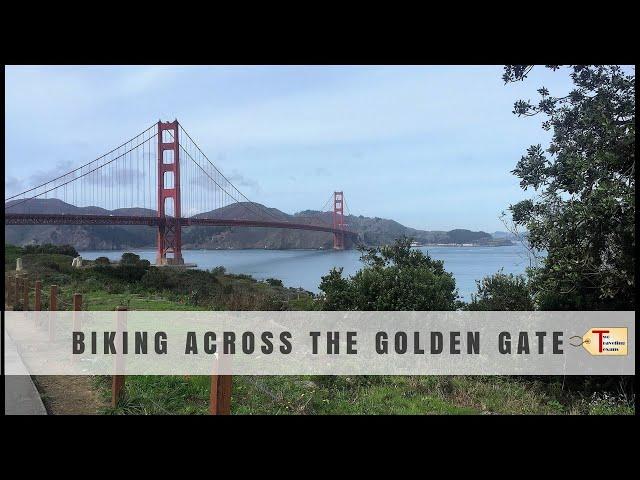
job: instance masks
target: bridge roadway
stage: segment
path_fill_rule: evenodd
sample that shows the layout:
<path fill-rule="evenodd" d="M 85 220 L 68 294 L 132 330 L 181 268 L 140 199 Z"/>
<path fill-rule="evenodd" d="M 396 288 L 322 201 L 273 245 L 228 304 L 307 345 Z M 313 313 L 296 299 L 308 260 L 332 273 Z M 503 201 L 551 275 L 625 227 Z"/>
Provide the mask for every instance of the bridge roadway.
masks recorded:
<path fill-rule="evenodd" d="M 79 215 L 57 214 L 5 213 L 5 225 L 135 225 L 158 226 L 174 219 L 170 217 L 138 216 L 104 215 Z M 328 226 L 279 221 L 221 219 L 199 218 L 188 218 L 184 217 L 179 219 L 181 226 L 185 227 L 192 226 L 210 226 L 255 227 L 293 229 L 324 232 L 336 234 L 342 234 L 355 240 L 359 237 L 356 232 L 339 229 Z"/>

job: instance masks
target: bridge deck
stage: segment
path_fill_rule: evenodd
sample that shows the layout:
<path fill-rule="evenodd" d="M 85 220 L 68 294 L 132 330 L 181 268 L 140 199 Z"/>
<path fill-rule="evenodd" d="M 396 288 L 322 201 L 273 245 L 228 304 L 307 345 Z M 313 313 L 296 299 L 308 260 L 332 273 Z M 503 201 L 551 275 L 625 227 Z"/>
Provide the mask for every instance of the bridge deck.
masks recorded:
<path fill-rule="evenodd" d="M 135 225 L 158 226 L 168 221 L 176 220 L 171 217 L 137 216 L 103 215 L 78 215 L 56 214 L 35 214 L 25 213 L 15 214 L 5 213 L 5 225 Z M 331 233 L 341 233 L 356 240 L 358 234 L 352 231 L 339 229 L 328 226 L 280 221 L 246 220 L 198 218 L 179 218 L 181 226 L 221 226 L 254 227 L 292 229 L 315 231 Z"/>

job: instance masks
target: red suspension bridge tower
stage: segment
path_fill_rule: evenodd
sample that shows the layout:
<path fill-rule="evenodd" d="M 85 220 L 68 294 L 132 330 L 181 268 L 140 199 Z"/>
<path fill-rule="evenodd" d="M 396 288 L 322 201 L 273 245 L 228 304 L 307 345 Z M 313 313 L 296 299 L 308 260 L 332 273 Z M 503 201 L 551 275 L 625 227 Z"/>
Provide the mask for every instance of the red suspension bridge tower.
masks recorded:
<path fill-rule="evenodd" d="M 333 205 L 333 229 L 344 230 L 345 225 L 344 220 L 344 196 L 342 191 L 338 192 L 334 192 Z M 344 233 L 334 233 L 334 239 L 333 246 L 334 250 L 344 250 Z"/>
<path fill-rule="evenodd" d="M 168 264 L 175 265 L 185 264 L 181 252 L 181 227 L 180 164 L 178 129 L 178 120 L 172 122 L 158 122 L 158 207 L 157 215 L 162 220 L 158 227 L 156 265 L 162 265 Z M 167 216 L 167 210 L 173 211 Z M 166 255 L 171 253 L 172 257 Z"/>

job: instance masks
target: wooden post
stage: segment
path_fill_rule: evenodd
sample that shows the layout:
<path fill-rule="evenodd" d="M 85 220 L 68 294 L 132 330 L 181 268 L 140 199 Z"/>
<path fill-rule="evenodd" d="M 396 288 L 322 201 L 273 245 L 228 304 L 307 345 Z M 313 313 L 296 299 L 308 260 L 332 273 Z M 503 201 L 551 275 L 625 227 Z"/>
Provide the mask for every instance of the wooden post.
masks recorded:
<path fill-rule="evenodd" d="M 77 293 L 76 293 L 74 294 L 73 295 L 73 311 L 81 311 L 82 309 L 82 295 Z"/>
<path fill-rule="evenodd" d="M 116 408 L 122 395 L 123 390 L 125 382 L 125 375 L 112 375 L 112 407 Z M 120 315 L 118 312 L 117 316 L 117 330 L 121 330 L 120 319 Z M 117 312 L 124 311 L 128 309 L 123 306 L 118 306 L 116 309 Z M 116 355 L 116 370 L 118 367 L 118 358 Z"/>
<path fill-rule="evenodd" d="M 24 278 L 23 283 L 23 299 L 24 307 L 23 307 L 25 311 L 29 310 L 29 283 L 27 278 Z"/>
<path fill-rule="evenodd" d="M 40 279 L 35 281 L 34 304 L 34 310 L 36 311 L 40 311 L 41 309 L 41 283 Z"/>
<path fill-rule="evenodd" d="M 50 306 L 49 310 L 52 311 L 56 311 L 57 309 L 57 285 L 51 285 L 50 290 Z"/>
<path fill-rule="evenodd" d="M 210 415 L 230 415 L 231 405 L 232 379 L 232 375 L 212 375 L 211 380 L 210 403 Z"/>
<path fill-rule="evenodd" d="M 125 381 L 124 375 L 112 375 L 112 408 L 116 408 L 120 399 L 124 385 Z"/>

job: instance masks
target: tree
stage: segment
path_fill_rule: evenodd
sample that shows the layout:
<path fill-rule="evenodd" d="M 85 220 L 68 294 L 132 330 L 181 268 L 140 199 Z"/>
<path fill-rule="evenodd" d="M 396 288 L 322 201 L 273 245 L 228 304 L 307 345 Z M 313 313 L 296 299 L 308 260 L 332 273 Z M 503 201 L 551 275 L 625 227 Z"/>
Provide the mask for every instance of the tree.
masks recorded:
<path fill-rule="evenodd" d="M 577 65 L 566 67 L 575 86 L 566 96 L 554 97 L 545 87 L 539 88 L 540 100 L 536 105 L 522 99 L 515 103 L 514 113 L 519 116 L 541 115 L 545 117 L 542 127 L 553 132 L 551 143 L 545 150 L 539 145 L 531 146 L 513 170 L 524 190 L 534 189 L 538 196 L 510 206 L 514 223 L 528 229 L 528 240 L 533 249 L 547 252 L 540 266 L 530 269 L 531 286 L 540 309 L 635 309 L 635 218 L 635 72 L 629 73 L 618 66 L 592 66 Z M 510 65 L 505 67 L 503 79 L 506 83 L 524 80 L 533 66 Z M 561 70 L 561 66 L 549 65 L 553 71 Z"/>
<path fill-rule="evenodd" d="M 95 259 L 94 262 L 97 265 L 109 265 L 110 263 L 109 257 L 101 256 Z"/>
<path fill-rule="evenodd" d="M 411 249 L 411 239 L 403 237 L 392 245 L 375 248 L 360 248 L 361 259 L 365 266 L 349 279 L 342 276 L 342 269 L 332 269 L 329 274 L 323 277 L 319 288 L 324 294 L 323 306 L 324 310 L 442 310 L 455 310 L 458 305 L 455 281 L 451 273 L 446 272 L 442 261 L 434 260 L 419 250 Z"/>
<path fill-rule="evenodd" d="M 137 265 L 140 261 L 140 256 L 136 254 L 130 252 L 126 252 L 122 254 L 121 259 L 121 264 L 124 265 Z"/>
<path fill-rule="evenodd" d="M 466 307 L 467 310 L 474 311 L 529 311 L 534 310 L 534 306 L 527 280 L 523 275 L 515 276 L 512 274 L 507 275 L 501 272 L 495 274 L 484 278 L 480 281 L 476 281 L 477 287 L 477 293 L 472 295 L 471 301 Z"/>
<path fill-rule="evenodd" d="M 75 257 L 79 255 L 77 251 L 73 246 L 69 245 L 55 245 L 49 243 L 41 245 L 27 245 L 23 247 L 24 254 L 58 254 L 67 255 Z"/>

